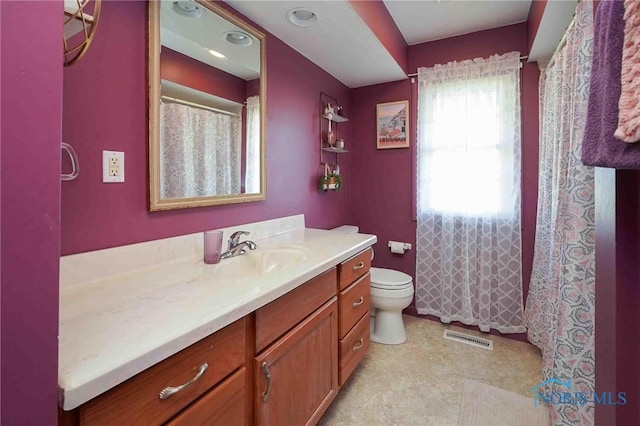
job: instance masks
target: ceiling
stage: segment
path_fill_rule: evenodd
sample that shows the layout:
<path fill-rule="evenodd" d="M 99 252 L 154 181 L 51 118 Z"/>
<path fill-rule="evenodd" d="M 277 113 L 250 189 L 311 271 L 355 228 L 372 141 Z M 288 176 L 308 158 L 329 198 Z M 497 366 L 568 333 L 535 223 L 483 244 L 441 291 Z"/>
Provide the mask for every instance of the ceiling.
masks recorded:
<path fill-rule="evenodd" d="M 407 78 L 406 74 L 363 19 L 354 9 L 349 0 L 225 0 L 233 7 L 319 66 L 350 88 L 359 87 Z M 384 0 L 384 4 L 408 45 L 450 37 L 527 21 L 531 0 L 417 0 L 413 1 L 397 0 Z M 305 28 L 294 26 L 286 18 L 288 10 L 301 7 L 309 8 L 318 16 L 318 22 L 314 27 Z M 550 57 L 568 22 L 563 15 L 560 23 L 545 30 L 550 36 L 541 54 Z M 549 3 L 567 3 L 567 9 L 575 8 L 575 0 L 549 0 Z"/>
<path fill-rule="evenodd" d="M 160 35 L 161 45 L 231 74 L 246 80 L 252 80 L 260 77 L 260 42 L 233 24 L 206 8 L 201 6 L 197 7 L 203 12 L 197 18 L 186 16 L 176 13 L 176 6 L 172 0 L 160 1 Z M 249 46 L 239 46 L 228 43 L 225 39 L 225 35 L 231 31 L 240 32 L 251 38 L 252 42 Z M 209 49 L 224 55 L 223 59 L 212 55 Z"/>
<path fill-rule="evenodd" d="M 227 3 L 274 35 L 332 75 L 348 87 L 358 87 L 406 78 L 406 74 L 347 0 L 326 1 L 310 0 L 281 1 L 226 0 Z M 304 7 L 310 9 L 319 17 L 316 26 L 306 28 L 294 26 L 285 17 L 290 9 Z"/>
<path fill-rule="evenodd" d="M 499 27 L 527 21 L 531 0 L 516 0 L 488 1 L 484 0 L 456 1 L 449 0 L 433 1 L 384 0 L 384 3 L 408 45 L 416 44 Z"/>

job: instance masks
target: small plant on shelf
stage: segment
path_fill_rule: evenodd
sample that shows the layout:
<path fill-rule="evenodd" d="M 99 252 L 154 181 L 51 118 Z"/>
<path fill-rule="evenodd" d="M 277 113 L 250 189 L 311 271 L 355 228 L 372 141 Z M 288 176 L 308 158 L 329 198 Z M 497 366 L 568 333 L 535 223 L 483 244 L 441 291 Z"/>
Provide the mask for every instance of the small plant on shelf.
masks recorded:
<path fill-rule="evenodd" d="M 342 185 L 342 180 L 340 174 L 335 171 L 337 170 L 330 170 L 329 166 L 325 164 L 325 170 L 324 174 L 320 176 L 318 183 L 318 190 L 322 192 L 322 191 L 333 190 L 339 190 Z"/>

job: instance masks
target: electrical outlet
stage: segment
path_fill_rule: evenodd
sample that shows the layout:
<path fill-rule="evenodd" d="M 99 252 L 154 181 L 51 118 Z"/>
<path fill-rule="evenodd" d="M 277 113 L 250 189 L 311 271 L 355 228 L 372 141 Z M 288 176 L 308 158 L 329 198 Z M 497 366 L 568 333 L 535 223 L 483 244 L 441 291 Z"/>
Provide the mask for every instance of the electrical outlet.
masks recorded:
<path fill-rule="evenodd" d="M 103 151 L 103 183 L 119 183 L 125 181 L 124 173 L 125 171 L 124 152 L 108 151 Z"/>

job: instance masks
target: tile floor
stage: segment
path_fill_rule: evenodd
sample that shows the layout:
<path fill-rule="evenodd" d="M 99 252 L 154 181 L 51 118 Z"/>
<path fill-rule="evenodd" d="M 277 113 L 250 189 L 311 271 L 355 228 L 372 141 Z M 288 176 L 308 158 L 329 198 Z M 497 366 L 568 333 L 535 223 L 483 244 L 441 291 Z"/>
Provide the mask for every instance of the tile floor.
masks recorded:
<path fill-rule="evenodd" d="M 365 426 L 375 425 L 430 426 L 457 425 L 461 397 L 465 380 L 472 379 L 529 397 L 533 386 L 540 382 L 541 359 L 539 350 L 530 344 L 468 330 L 410 316 L 404 316 L 409 341 L 402 345 L 391 346 L 372 343 L 368 353 L 318 424 L 324 426 L 344 425 Z M 441 338 L 446 327 L 493 340 L 495 349 L 491 351 Z"/>

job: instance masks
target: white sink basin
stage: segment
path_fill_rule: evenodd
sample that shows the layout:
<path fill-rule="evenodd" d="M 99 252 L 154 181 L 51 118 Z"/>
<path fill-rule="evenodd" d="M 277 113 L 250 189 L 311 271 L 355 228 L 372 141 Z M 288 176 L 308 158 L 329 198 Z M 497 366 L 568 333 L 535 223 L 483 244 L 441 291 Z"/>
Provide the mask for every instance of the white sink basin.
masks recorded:
<path fill-rule="evenodd" d="M 262 274 L 273 273 L 298 264 L 304 261 L 308 258 L 309 254 L 308 250 L 300 247 L 291 246 L 287 247 L 276 247 L 263 249 L 261 252 L 250 253 L 260 258 L 259 263 L 259 268 Z"/>
<path fill-rule="evenodd" d="M 276 273 L 303 262 L 309 257 L 309 253 L 308 249 L 302 247 L 291 245 L 285 246 L 266 246 L 229 259 L 222 260 L 211 269 L 216 278 L 225 279 L 240 279 Z"/>

